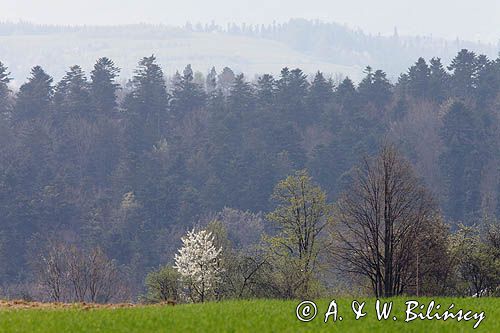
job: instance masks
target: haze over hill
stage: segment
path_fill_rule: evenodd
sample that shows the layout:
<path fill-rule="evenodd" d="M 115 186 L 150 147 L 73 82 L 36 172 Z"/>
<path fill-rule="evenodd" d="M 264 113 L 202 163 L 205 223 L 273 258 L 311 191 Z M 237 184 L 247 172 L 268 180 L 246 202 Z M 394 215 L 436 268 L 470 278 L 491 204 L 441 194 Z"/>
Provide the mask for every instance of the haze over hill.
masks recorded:
<path fill-rule="evenodd" d="M 385 70 L 393 80 L 420 56 L 428 58 L 439 57 L 446 63 L 463 47 L 493 58 L 497 55 L 499 46 L 458 40 L 452 41 L 438 38 L 401 36 L 396 30 L 392 36 L 371 35 L 339 24 L 301 19 L 293 19 L 286 23 L 265 25 L 228 24 L 223 27 L 215 24 L 187 24 L 182 27 L 146 24 L 111 26 L 64 26 L 38 25 L 27 23 L 0 23 L 0 59 L 8 65 L 17 84 L 26 78 L 32 65 L 39 64 L 56 78 L 60 78 L 70 65 L 79 64 L 88 71 L 97 58 L 104 55 L 113 59 L 122 69 L 122 79 L 129 79 L 140 57 L 155 54 L 169 76 L 191 63 L 194 69 L 206 74 L 213 65 L 220 71 L 226 65 L 236 72 L 243 72 L 250 77 L 264 73 L 278 73 L 282 67 L 300 67 L 307 75 L 319 70 L 331 75 L 351 76 L 356 81 L 363 75 L 363 70 L 367 65 Z"/>
<path fill-rule="evenodd" d="M 302 17 L 308 19 L 320 19 L 327 22 L 339 22 L 374 34 L 391 35 L 395 26 L 405 35 L 431 35 L 453 40 L 457 38 L 468 40 L 497 43 L 500 38 L 500 31 L 498 25 L 500 21 L 500 2 L 496 0 L 477 0 L 473 1 L 455 0 L 422 0 L 416 1 L 394 0 L 352 0 L 348 1 L 338 0 L 284 0 L 214 0 L 210 1 L 190 0 L 179 1 L 169 0 L 105 0 L 47 0 L 43 1 L 23 0 L 2 0 L 2 9 L 0 13 L 0 20 L 21 20 L 44 24 L 85 25 L 110 25 L 140 23 L 182 25 L 186 22 L 210 22 L 214 20 L 223 25 L 233 22 L 252 24 L 269 24 L 275 21 L 282 23 L 294 17 Z"/>

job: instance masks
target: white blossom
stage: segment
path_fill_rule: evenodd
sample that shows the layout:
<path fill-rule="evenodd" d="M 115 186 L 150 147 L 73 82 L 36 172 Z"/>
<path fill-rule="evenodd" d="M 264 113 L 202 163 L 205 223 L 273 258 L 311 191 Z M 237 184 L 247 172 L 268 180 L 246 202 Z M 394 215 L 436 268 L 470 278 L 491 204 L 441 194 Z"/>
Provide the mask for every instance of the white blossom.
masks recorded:
<path fill-rule="evenodd" d="M 222 269 L 219 264 L 221 249 L 217 249 L 213 243 L 213 238 L 211 233 L 205 230 L 197 232 L 194 230 L 189 231 L 185 237 L 181 238 L 183 245 L 178 251 L 179 253 L 175 255 L 175 263 L 174 268 L 178 270 L 183 279 L 189 286 L 196 295 L 199 300 L 204 301 L 209 291 L 212 291 L 219 280 Z M 194 299 L 195 294 L 190 297 Z"/>

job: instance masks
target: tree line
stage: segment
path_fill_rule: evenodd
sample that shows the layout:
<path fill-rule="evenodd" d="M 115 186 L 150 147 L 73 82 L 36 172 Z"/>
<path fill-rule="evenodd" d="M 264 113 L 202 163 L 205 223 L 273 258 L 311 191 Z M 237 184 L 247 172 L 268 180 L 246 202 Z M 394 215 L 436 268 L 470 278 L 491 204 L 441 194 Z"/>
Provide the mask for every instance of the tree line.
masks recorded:
<path fill-rule="evenodd" d="M 272 197 L 276 207 L 264 218 L 275 227 L 264 232 L 259 240 L 242 247 L 233 243 L 227 231 L 232 229 L 231 220 L 224 215 L 213 218 L 209 223 L 189 232 L 182 239 L 182 245 L 174 257 L 174 264 L 163 266 L 149 273 L 146 279 L 147 293 L 141 300 L 148 302 L 203 302 L 209 300 L 262 297 L 267 298 L 306 299 L 339 295 L 389 297 L 401 295 L 433 296 L 437 295 L 470 296 L 476 297 L 498 295 L 500 283 L 500 249 L 498 242 L 500 227 L 497 221 L 488 221 L 482 228 L 461 226 L 458 231 L 452 232 L 442 218 L 434 198 L 412 169 L 408 161 L 391 145 L 384 145 L 376 156 L 366 157 L 356 168 L 356 173 L 346 190 L 335 203 L 329 202 L 325 193 L 304 169 L 282 180 L 275 186 Z M 350 279 L 349 284 L 339 288 L 339 279 Z"/>
<path fill-rule="evenodd" d="M 449 223 L 452 233 L 465 244 L 486 243 L 485 222 L 500 217 L 499 119 L 500 59 L 492 60 L 463 49 L 446 68 L 438 58 L 419 59 L 392 84 L 384 71 L 366 67 L 364 78 L 357 85 L 348 78 L 334 80 L 319 72 L 309 78 L 299 69 L 284 68 L 278 77 L 265 73 L 252 82 L 226 67 L 218 73 L 215 68 L 205 75 L 194 72 L 190 66 L 170 78 L 166 78 L 154 55 L 141 59 L 133 77 L 125 84 L 119 85 L 117 81 L 120 70 L 109 58 L 98 59 L 88 77 L 78 65 L 72 66 L 58 83 L 39 66 L 33 67 L 29 79 L 14 92 L 9 85 L 11 78 L 6 66 L 0 63 L 0 208 L 2 212 L 0 236 L 1 280 L 5 294 L 18 294 L 26 289 L 34 291 L 38 275 L 34 262 L 42 252 L 46 257 L 54 243 L 76 246 L 83 254 L 99 248 L 127 278 L 131 296 L 140 294 L 145 273 L 171 261 L 186 230 L 215 216 L 235 215 L 230 240 L 245 244 L 242 223 L 250 223 L 255 245 L 264 233 L 270 235 L 269 242 L 286 228 L 273 228 L 268 222 L 278 218 L 257 213 L 273 211 L 276 203 L 269 199 L 277 183 L 305 168 L 324 190 L 326 198 L 352 212 L 377 215 L 380 211 L 357 206 L 358 197 L 342 195 L 360 177 L 358 163 L 363 156 L 374 156 L 384 141 L 394 142 L 409 162 L 398 163 L 398 169 L 412 169 L 435 199 L 444 227 L 428 226 L 443 230 Z M 416 226 L 403 224 L 395 229 L 379 230 L 387 238 L 395 237 L 395 243 L 378 250 L 373 263 L 378 268 L 362 272 L 380 295 L 396 294 L 416 287 L 414 262 L 401 246 L 409 246 L 403 239 Z M 386 228 L 382 222 L 365 221 L 364 227 L 347 215 L 340 215 L 337 222 L 346 229 L 341 235 L 348 241 L 366 227 Z M 249 275 L 255 265 L 268 265 L 254 256 L 246 256 L 237 261 Z M 300 258 L 323 258 L 305 241 L 297 249 Z M 366 260 L 364 250 L 352 244 L 345 246 L 354 262 Z M 276 295 L 294 295 L 295 286 L 274 287 Z M 318 286 L 302 282 L 317 280 L 307 275 L 300 276 L 298 286 L 312 290 Z M 365 165 L 372 174 L 385 168 L 368 160 Z M 315 271 L 316 260 L 291 273 Z M 418 186 L 404 189 L 416 201 L 421 190 Z M 321 223 L 306 227 L 310 236 L 324 229 Z M 249 288 L 249 276 L 243 287 L 231 287 L 243 295 Z M 366 185 L 380 184 L 381 179 L 366 176 Z M 423 273 L 428 256 L 422 255 L 418 270 Z M 353 275 L 362 273 L 353 261 L 350 270 Z M 374 236 L 364 235 L 366 242 L 376 243 Z M 417 221 L 420 227 L 428 223 L 428 217 Z M 425 200 L 410 205 L 432 206 Z M 298 282 L 283 275 L 283 283 Z M 402 210 L 402 216 L 413 216 L 413 212 Z M 384 222 L 401 219 L 384 216 Z M 387 278 L 383 274 L 398 269 Z M 445 243 L 435 241 L 437 249 Z"/>

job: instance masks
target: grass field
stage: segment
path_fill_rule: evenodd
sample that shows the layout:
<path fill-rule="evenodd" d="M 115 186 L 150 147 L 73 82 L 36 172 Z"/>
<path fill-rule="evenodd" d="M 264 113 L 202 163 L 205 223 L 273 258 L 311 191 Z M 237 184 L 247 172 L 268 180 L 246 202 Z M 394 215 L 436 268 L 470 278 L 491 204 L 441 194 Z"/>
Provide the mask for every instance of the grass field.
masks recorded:
<path fill-rule="evenodd" d="M 66 308 L 35 307 L 28 309 L 3 307 L 0 311 L 0 332 L 259 332 L 298 332 L 309 331 L 342 332 L 500 332 L 500 299 L 489 298 L 479 299 L 459 299 L 441 298 L 434 300 L 441 305 L 440 313 L 447 309 L 451 303 L 455 304 L 454 310 L 462 309 L 477 312 L 485 311 L 485 318 L 474 331 L 473 326 L 477 320 L 463 321 L 449 320 L 445 322 L 441 320 L 417 320 L 405 323 L 406 299 L 395 299 L 390 319 L 378 321 L 375 312 L 375 299 L 368 299 L 364 308 L 367 315 L 356 321 L 351 306 L 351 299 L 338 299 L 338 319 L 334 323 L 331 316 L 328 323 L 323 322 L 330 300 L 317 301 L 318 314 L 311 322 L 300 322 L 296 317 L 296 307 L 299 302 L 295 301 L 262 300 L 248 301 L 231 301 L 216 303 L 194 304 L 171 306 L 149 306 L 126 308 L 105 308 L 89 309 L 83 306 L 74 306 Z M 432 300 L 419 298 L 419 302 L 426 305 Z M 395 322 L 393 316 L 398 317 Z M 343 320 L 338 320 L 341 315 Z"/>

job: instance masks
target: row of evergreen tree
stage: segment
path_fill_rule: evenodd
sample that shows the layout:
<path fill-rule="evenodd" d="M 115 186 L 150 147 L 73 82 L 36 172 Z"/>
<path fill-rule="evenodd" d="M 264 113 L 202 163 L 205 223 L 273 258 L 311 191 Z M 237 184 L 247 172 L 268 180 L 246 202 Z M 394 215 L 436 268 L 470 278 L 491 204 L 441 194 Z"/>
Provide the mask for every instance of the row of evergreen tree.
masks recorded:
<path fill-rule="evenodd" d="M 427 61 L 421 58 L 395 83 L 389 81 L 384 71 L 366 67 L 364 78 L 357 85 L 347 77 L 337 82 L 319 72 L 310 79 L 299 69 L 284 68 L 278 78 L 266 73 L 253 82 L 227 68 L 218 74 L 214 68 L 200 83 L 190 66 L 167 82 L 161 67 L 153 56 L 143 58 L 129 82 L 121 87 L 117 82 L 120 69 L 108 58 L 99 58 L 89 76 L 75 64 L 58 83 L 39 66 L 34 66 L 28 79 L 16 92 L 9 89 L 10 75 L 6 66 L 0 63 L 0 206 L 1 215 L 0 246 L 0 282 L 11 283 L 30 279 L 30 258 L 43 249 L 49 238 L 58 238 L 90 248 L 99 245 L 122 265 L 128 266 L 139 286 L 144 274 L 173 254 L 184 231 L 202 217 L 229 207 L 256 212 L 270 210 L 269 197 L 276 182 L 297 170 L 306 168 L 334 200 L 354 173 L 353 167 L 364 154 L 373 154 L 381 142 L 389 140 L 397 143 L 438 198 L 445 216 L 451 221 L 471 224 L 485 216 L 500 215 L 500 94 L 500 59 L 493 60 L 463 49 L 446 68 L 437 57 Z"/>

